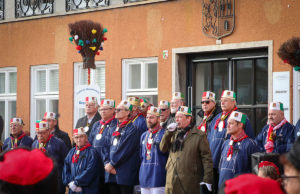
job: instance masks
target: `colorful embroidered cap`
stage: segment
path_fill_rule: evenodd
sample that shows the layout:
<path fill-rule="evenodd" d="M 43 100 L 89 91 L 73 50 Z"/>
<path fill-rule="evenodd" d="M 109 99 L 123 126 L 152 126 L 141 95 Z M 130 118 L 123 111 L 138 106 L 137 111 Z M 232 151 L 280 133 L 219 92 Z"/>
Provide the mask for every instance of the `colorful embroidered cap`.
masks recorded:
<path fill-rule="evenodd" d="M 272 162 L 267 161 L 263 161 L 259 163 L 258 168 L 259 169 L 262 167 L 266 166 L 270 166 L 274 167 L 278 175 L 280 176 L 279 168 Z"/>
<path fill-rule="evenodd" d="M 202 100 L 208 100 L 209 99 L 214 101 L 215 103 L 215 93 L 208 91 L 204 92 L 203 91 Z"/>
<path fill-rule="evenodd" d="M 190 108 L 191 107 L 184 106 L 180 106 L 179 105 L 178 110 L 176 114 L 180 114 L 179 113 L 183 114 L 187 116 L 192 116 L 192 112 Z"/>
<path fill-rule="evenodd" d="M 11 124 L 15 123 L 14 124 L 24 125 L 23 120 L 20 118 L 12 118 L 10 121 Z"/>
<path fill-rule="evenodd" d="M 56 114 L 52 112 L 45 112 L 43 120 L 44 119 L 49 119 L 56 120 Z"/>
<path fill-rule="evenodd" d="M 44 120 L 40 120 L 36 121 L 36 132 L 38 132 L 45 131 L 49 129 L 48 122 Z"/>
<path fill-rule="evenodd" d="M 101 106 L 106 107 L 116 108 L 115 107 L 115 101 L 111 99 L 105 99 L 101 101 Z"/>
<path fill-rule="evenodd" d="M 127 108 L 128 110 L 132 111 L 133 106 L 132 105 L 129 101 L 126 100 L 122 100 L 119 104 L 119 106 L 123 106 Z"/>
<path fill-rule="evenodd" d="M 133 105 L 134 106 L 138 106 L 139 108 L 140 104 L 140 101 L 139 97 L 128 97 L 128 99 L 127 99 L 129 103 Z"/>
<path fill-rule="evenodd" d="M 233 111 L 230 115 L 229 119 L 232 119 L 236 121 L 240 122 L 244 124 L 246 123 L 246 118 L 247 118 L 245 114 L 242 113 L 237 111 Z"/>
<path fill-rule="evenodd" d="M 180 92 L 174 92 L 172 98 L 172 100 L 177 99 L 183 100 L 184 98 L 184 94 Z"/>
<path fill-rule="evenodd" d="M 145 98 L 141 97 L 140 98 L 140 107 L 142 108 L 146 108 L 149 104 L 147 100 Z"/>
<path fill-rule="evenodd" d="M 283 103 L 279 102 L 271 102 L 269 105 L 269 110 L 277 110 L 284 111 Z"/>
<path fill-rule="evenodd" d="M 85 102 L 88 103 L 93 103 L 98 104 L 97 99 L 97 97 L 93 96 L 89 96 L 85 98 Z"/>
<path fill-rule="evenodd" d="M 160 116 L 161 110 L 159 108 L 152 106 L 148 108 L 147 114 L 151 114 L 158 117 Z"/>
<path fill-rule="evenodd" d="M 87 133 L 86 129 L 88 128 L 79 127 L 81 128 L 73 129 L 73 136 L 75 137 L 81 135 L 86 135 L 86 131 Z"/>
<path fill-rule="evenodd" d="M 236 100 L 236 93 L 232 91 L 228 90 L 224 90 L 222 93 L 221 98 L 228 98 Z"/>
<path fill-rule="evenodd" d="M 30 150 L 24 149 L 14 149 L 7 152 L 3 155 L 3 159 L 0 163 L 0 180 L 12 184 L 24 186 L 37 184 L 39 182 L 47 178 L 52 171 L 54 166 L 52 159 L 48 157 L 41 151 L 37 149 Z"/>
<path fill-rule="evenodd" d="M 169 108 L 170 108 L 170 102 L 169 102 L 166 100 L 161 100 L 159 104 L 161 106 L 165 105 L 166 106 Z"/>

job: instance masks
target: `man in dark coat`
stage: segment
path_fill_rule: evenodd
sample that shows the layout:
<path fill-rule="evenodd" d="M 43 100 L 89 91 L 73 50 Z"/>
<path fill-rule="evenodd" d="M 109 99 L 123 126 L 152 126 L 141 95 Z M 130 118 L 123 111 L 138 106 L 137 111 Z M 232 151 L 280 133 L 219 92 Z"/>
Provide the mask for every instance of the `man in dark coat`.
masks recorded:
<path fill-rule="evenodd" d="M 64 163 L 64 160 L 68 152 L 67 148 L 64 142 L 60 139 L 51 134 L 50 131 L 49 126 L 47 121 L 37 121 L 36 126 L 36 130 L 37 138 L 38 139 L 33 142 L 32 146 L 33 150 L 35 148 L 40 150 L 46 153 L 54 159 L 57 164 L 58 170 L 58 177 L 59 193 L 61 194 L 65 194 L 65 188 L 62 182 L 62 171 Z"/>
<path fill-rule="evenodd" d="M 161 151 L 165 153 L 170 152 L 166 166 L 167 173 L 165 191 L 166 194 L 180 194 L 184 193 L 195 194 L 200 194 L 200 183 L 202 189 L 207 192 L 212 190 L 213 170 L 213 166 L 212 157 L 206 135 L 202 131 L 195 128 L 192 119 L 192 114 L 190 108 L 185 106 L 180 106 L 176 114 L 176 122 L 168 126 L 168 129 L 165 133 L 161 141 L 160 146 Z"/>
<path fill-rule="evenodd" d="M 73 137 L 77 147 L 72 148 L 68 154 L 64 161 L 64 166 L 62 176 L 63 182 L 65 186 L 69 186 L 69 194 L 73 194 L 77 193 L 84 194 L 99 194 L 99 186 L 98 186 L 100 174 L 99 173 L 99 168 L 101 164 L 99 161 L 100 159 L 98 156 L 97 152 L 91 145 L 88 141 L 88 138 L 83 128 L 73 129 Z"/>
<path fill-rule="evenodd" d="M 86 97 L 85 102 L 85 109 L 86 115 L 78 120 L 76 124 L 75 128 L 79 128 L 81 127 L 85 128 L 88 138 L 94 123 L 102 119 L 98 111 L 99 106 L 96 97 L 90 96 L 91 97 Z"/>
<path fill-rule="evenodd" d="M 54 135 L 56 137 L 60 138 L 65 143 L 68 150 L 70 150 L 72 146 L 71 145 L 71 141 L 69 137 L 68 133 L 65 132 L 59 129 L 58 120 L 58 115 L 52 112 L 45 112 L 43 120 L 47 120 L 47 121 L 49 125 L 50 133 Z"/>
<path fill-rule="evenodd" d="M 10 121 L 10 132 L 11 130 L 10 137 L 9 137 L 4 141 L 3 150 L 4 151 L 12 149 L 19 147 L 24 147 L 31 148 L 31 146 L 33 142 L 32 138 L 26 135 L 23 130 L 23 126 L 24 124 L 22 119 L 20 118 L 12 118 Z"/>
<path fill-rule="evenodd" d="M 170 103 L 169 102 L 165 100 L 161 100 L 159 104 L 159 107 L 161 111 L 160 118 L 160 124 L 162 127 L 162 128 L 166 129 L 169 124 L 174 123 L 175 123 L 175 121 L 173 117 L 171 115 Z"/>
<path fill-rule="evenodd" d="M 292 125 L 285 119 L 284 114 L 283 104 L 280 102 L 271 102 L 269 106 L 268 115 L 268 124 L 264 126 L 262 130 L 255 139 L 258 145 L 261 152 L 274 153 L 278 153 L 280 154 L 288 152 L 291 148 L 295 140 L 295 129 L 293 125 Z"/>

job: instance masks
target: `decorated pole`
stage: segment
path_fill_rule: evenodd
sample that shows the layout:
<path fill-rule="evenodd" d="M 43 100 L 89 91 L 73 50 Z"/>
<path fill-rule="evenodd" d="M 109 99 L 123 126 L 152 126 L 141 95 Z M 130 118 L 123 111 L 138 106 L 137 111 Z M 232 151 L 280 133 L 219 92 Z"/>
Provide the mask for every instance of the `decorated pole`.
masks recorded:
<path fill-rule="evenodd" d="M 98 23 L 96 23 L 90 20 L 81 20 L 83 21 L 78 21 L 74 23 L 69 24 L 69 28 L 71 37 L 68 39 L 72 42 L 75 42 L 76 46 L 76 51 L 77 49 L 79 54 L 80 53 L 83 59 L 83 69 L 88 69 L 88 85 L 90 85 L 90 68 L 94 69 L 96 68 L 95 63 L 95 55 L 100 55 L 100 49 L 102 52 L 103 48 L 103 42 L 108 39 L 103 35 L 107 32 L 107 29 L 102 27 L 102 25 Z"/>

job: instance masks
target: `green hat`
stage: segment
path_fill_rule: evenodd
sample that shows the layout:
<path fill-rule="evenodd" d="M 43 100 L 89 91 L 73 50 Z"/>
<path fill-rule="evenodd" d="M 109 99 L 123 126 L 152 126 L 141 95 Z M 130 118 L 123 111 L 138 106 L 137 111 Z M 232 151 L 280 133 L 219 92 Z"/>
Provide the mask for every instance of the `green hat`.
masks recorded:
<path fill-rule="evenodd" d="M 235 120 L 244 124 L 246 123 L 246 118 L 247 118 L 245 114 L 242 113 L 237 111 L 233 111 L 230 115 L 229 119 L 231 119 Z"/>
<path fill-rule="evenodd" d="M 181 113 L 187 116 L 192 116 L 192 112 L 190 108 L 191 107 L 184 106 L 180 106 L 179 105 L 178 110 L 176 114 Z"/>
<path fill-rule="evenodd" d="M 129 101 L 126 100 L 122 100 L 119 104 L 119 106 L 123 106 L 127 108 L 128 110 L 132 111 L 133 106 L 132 105 Z"/>

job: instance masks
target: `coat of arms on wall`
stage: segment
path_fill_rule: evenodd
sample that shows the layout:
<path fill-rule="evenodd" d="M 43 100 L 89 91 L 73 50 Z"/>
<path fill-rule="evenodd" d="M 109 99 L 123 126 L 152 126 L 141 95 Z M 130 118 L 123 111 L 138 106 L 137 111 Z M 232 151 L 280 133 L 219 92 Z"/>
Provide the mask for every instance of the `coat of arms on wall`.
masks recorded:
<path fill-rule="evenodd" d="M 202 30 L 205 35 L 218 39 L 229 35 L 233 32 L 235 23 L 235 0 L 202 0 Z"/>

